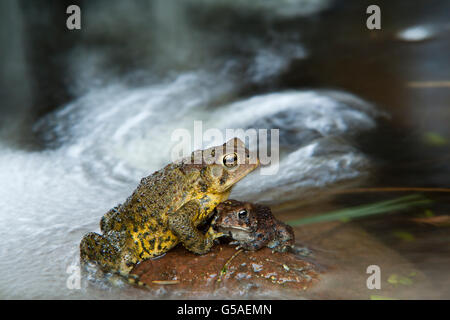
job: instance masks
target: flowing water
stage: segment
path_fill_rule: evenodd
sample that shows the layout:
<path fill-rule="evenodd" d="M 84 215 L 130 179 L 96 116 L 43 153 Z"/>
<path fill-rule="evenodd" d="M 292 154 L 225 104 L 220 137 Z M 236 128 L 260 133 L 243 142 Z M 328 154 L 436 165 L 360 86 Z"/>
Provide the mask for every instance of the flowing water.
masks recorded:
<path fill-rule="evenodd" d="M 185 2 L 163 1 L 84 1 L 82 32 L 69 34 L 69 44 L 61 41 L 61 48 L 50 49 L 59 62 L 48 62 L 46 55 L 34 51 L 41 49 L 38 35 L 23 32 L 33 26 L 47 27 L 45 14 L 31 17 L 36 7 L 26 5 L 2 4 L 17 16 L 14 32 L 23 43 L 12 43 L 5 57 L 13 62 L 3 75 L 14 74 L 4 103 L 0 147 L 0 231 L 2 244 L 0 248 L 0 298 L 44 298 L 135 297 L 138 293 L 127 291 L 103 291 L 84 287 L 80 290 L 67 290 L 67 268 L 78 263 L 78 244 L 84 233 L 98 230 L 99 219 L 108 210 L 128 197 L 141 178 L 170 162 L 174 129 L 185 129 L 194 135 L 194 121 L 202 121 L 203 129 L 216 128 L 223 132 L 227 128 L 280 129 L 280 162 L 277 174 L 269 177 L 255 171 L 238 184 L 232 193 L 231 198 L 268 203 L 280 207 L 288 203 L 295 207 L 323 193 L 359 184 L 413 183 L 418 176 L 421 186 L 445 186 L 449 165 L 433 163 L 425 169 L 409 171 L 397 163 L 430 160 L 422 154 L 444 155 L 449 148 L 416 144 L 428 131 L 449 138 L 448 89 L 437 89 L 434 95 L 424 91 L 414 93 L 404 85 L 409 80 L 438 79 L 445 74 L 439 67 L 450 67 L 443 57 L 430 60 L 435 50 L 448 49 L 448 27 L 444 18 L 431 21 L 425 13 L 422 19 L 387 24 L 382 32 L 369 32 L 362 23 L 366 13 L 336 1 L 266 1 L 256 5 L 253 1 L 215 1 L 190 0 Z M 343 197 L 337 201 L 342 208 L 360 202 Z M 361 226 L 376 234 L 383 234 L 379 224 Z M 426 112 L 419 108 L 430 99 L 436 104 Z M 49 72 L 35 72 L 47 62 Z M 345 15 L 359 20 L 346 22 Z M 12 21 L 4 20 L 4 24 L 13 27 Z M 392 7 L 400 13 L 403 7 Z"/>

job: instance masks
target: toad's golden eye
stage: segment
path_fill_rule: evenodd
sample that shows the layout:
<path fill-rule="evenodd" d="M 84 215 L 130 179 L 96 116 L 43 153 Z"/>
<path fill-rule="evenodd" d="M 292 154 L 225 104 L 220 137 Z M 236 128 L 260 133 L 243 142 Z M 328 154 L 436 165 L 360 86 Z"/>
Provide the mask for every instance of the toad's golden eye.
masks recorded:
<path fill-rule="evenodd" d="M 238 158 L 236 153 L 231 153 L 233 154 L 228 154 L 224 156 L 223 161 L 223 163 L 226 167 L 231 168 L 236 167 L 238 163 Z"/>

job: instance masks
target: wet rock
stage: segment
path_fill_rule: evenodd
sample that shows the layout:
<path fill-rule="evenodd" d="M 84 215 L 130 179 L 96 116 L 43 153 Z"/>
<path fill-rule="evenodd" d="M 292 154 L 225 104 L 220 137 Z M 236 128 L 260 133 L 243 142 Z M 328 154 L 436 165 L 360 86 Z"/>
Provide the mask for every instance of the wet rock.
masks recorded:
<path fill-rule="evenodd" d="M 232 296 L 278 296 L 295 291 L 303 292 L 315 284 L 319 279 L 318 267 L 312 262 L 292 253 L 286 253 L 272 252 L 269 248 L 264 248 L 255 252 L 241 250 L 237 251 L 231 246 L 223 244 L 214 246 L 208 254 L 198 255 L 191 253 L 182 247 L 178 247 L 171 251 L 161 258 L 142 262 L 131 272 L 140 276 L 141 280 L 149 286 L 151 290 L 159 290 L 163 286 L 172 296 L 193 297 L 199 297 L 199 295 L 218 296 L 225 294 Z"/>

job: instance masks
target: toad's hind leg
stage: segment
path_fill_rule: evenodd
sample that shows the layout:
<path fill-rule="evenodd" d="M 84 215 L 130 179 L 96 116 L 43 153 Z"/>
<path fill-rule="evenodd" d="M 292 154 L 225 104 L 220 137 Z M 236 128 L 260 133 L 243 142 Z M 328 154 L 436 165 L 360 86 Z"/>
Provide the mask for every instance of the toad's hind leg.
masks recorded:
<path fill-rule="evenodd" d="M 97 265 L 102 271 L 107 272 L 118 269 L 120 259 L 120 255 L 116 248 L 114 248 L 108 240 L 101 235 L 93 232 L 92 232 L 85 235 L 82 240 L 80 244 L 80 258 L 82 264 L 87 263 L 92 263 Z"/>
<path fill-rule="evenodd" d="M 121 220 L 119 219 L 115 219 L 120 212 L 119 209 L 121 208 L 118 206 L 116 206 L 103 215 L 100 221 L 100 229 L 103 234 L 113 229 L 117 224 L 117 220 Z"/>
<path fill-rule="evenodd" d="M 99 234 L 91 232 L 84 236 L 80 244 L 80 256 L 81 264 L 85 265 L 88 263 L 94 264 L 99 268 L 102 273 L 109 273 L 110 275 L 108 278 L 109 282 L 115 283 L 117 276 L 129 283 L 134 285 L 145 286 L 145 283 L 141 282 L 138 276 L 129 273 L 135 264 L 131 263 L 127 266 L 123 266 L 121 254 L 106 238 Z"/>

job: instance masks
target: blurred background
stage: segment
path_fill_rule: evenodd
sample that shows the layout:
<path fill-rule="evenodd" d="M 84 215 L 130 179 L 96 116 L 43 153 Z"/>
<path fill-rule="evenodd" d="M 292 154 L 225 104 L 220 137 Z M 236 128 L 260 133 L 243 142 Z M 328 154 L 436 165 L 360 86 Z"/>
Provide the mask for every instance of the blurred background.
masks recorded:
<path fill-rule="evenodd" d="M 193 120 L 202 120 L 205 128 L 280 128 L 280 170 L 276 176 L 261 176 L 256 172 L 239 183 L 233 191 L 232 198 L 270 204 L 280 220 L 291 220 L 407 195 L 421 193 L 433 202 L 424 207 L 332 225 L 328 230 L 296 228 L 296 237 L 331 253 L 325 263 L 346 271 L 341 274 L 330 273 L 330 279 L 314 297 L 325 298 L 370 298 L 365 286 L 351 288 L 352 278 L 365 276 L 365 269 L 355 269 L 358 264 L 382 262 L 394 271 L 385 275 L 384 283 L 393 290 L 386 293 L 396 298 L 450 298 L 450 251 L 448 178 L 450 173 L 450 59 L 450 3 L 444 0 L 382 1 L 294 0 L 252 1 L 248 0 L 124 1 L 55 1 L 3 0 L 0 4 L 0 113 L 0 235 L 2 243 L 0 254 L 0 298 L 31 298 L 136 297 L 135 293 L 99 292 L 88 289 L 68 290 L 65 285 L 67 267 L 78 262 L 78 245 L 83 233 L 97 230 L 100 217 L 110 208 L 126 199 L 140 179 L 165 165 L 170 160 L 171 134 L 177 127 L 193 131 Z M 66 8 L 73 3 L 81 7 L 81 30 L 68 30 Z M 381 30 L 368 30 L 366 8 L 375 3 L 381 8 Z M 396 284 L 391 275 L 402 275 L 421 274 L 420 283 Z M 352 252 L 359 250 L 369 255 L 362 263 Z M 357 233 L 341 231 L 341 224 L 350 225 Z M 341 241 L 356 247 L 334 246 Z"/>

